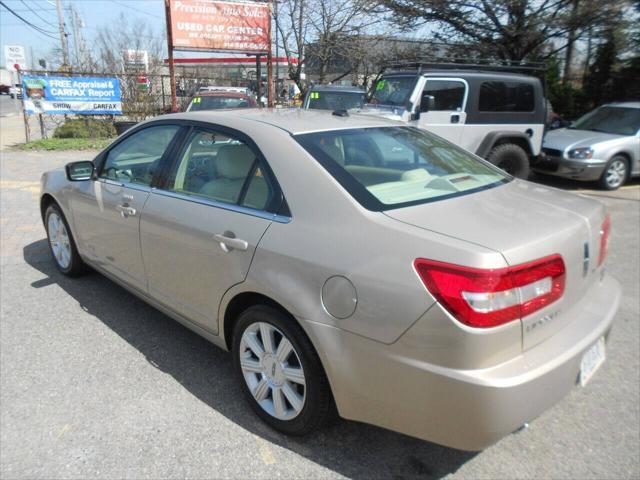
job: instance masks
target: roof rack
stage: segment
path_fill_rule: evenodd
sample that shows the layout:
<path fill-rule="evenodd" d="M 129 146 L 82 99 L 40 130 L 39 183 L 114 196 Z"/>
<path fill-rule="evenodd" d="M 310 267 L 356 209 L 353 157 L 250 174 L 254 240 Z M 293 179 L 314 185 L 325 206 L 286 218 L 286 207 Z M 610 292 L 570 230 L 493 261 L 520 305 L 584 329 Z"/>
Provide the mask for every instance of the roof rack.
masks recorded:
<path fill-rule="evenodd" d="M 383 71 L 390 69 L 394 70 L 401 69 L 417 69 L 420 74 L 423 70 L 444 69 L 465 69 L 485 71 L 498 71 L 516 73 L 520 73 L 541 74 L 545 72 L 547 65 L 543 62 L 532 62 L 524 61 L 520 62 L 512 61 L 503 61 L 491 59 L 436 58 L 425 60 L 405 61 L 391 62 L 384 65 Z"/>

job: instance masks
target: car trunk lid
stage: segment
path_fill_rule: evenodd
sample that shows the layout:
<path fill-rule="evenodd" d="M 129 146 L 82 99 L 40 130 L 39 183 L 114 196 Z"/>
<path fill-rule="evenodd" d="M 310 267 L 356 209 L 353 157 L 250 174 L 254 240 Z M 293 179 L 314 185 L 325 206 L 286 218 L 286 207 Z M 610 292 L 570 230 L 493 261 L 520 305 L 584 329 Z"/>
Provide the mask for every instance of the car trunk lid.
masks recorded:
<path fill-rule="evenodd" d="M 474 243 L 500 252 L 511 267 L 559 253 L 565 262 L 566 274 L 565 292 L 560 299 L 522 319 L 523 337 L 523 349 L 528 349 L 554 334 L 573 319 L 562 313 L 582 298 L 588 288 L 598 277 L 597 263 L 600 244 L 600 229 L 605 217 L 605 207 L 598 201 L 543 186 L 521 181 L 513 181 L 508 184 L 473 194 L 385 212 L 391 218 L 429 230 Z"/>

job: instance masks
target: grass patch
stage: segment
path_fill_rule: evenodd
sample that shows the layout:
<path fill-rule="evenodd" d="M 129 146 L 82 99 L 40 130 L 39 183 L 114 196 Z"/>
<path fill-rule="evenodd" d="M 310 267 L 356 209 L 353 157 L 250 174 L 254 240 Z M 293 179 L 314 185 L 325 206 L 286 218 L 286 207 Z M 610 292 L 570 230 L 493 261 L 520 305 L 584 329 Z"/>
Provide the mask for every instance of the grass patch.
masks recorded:
<path fill-rule="evenodd" d="M 12 148 L 19 150 L 44 150 L 48 151 L 67 150 L 101 150 L 111 143 L 113 138 L 55 138 L 48 139 L 42 139 L 16 145 Z"/>

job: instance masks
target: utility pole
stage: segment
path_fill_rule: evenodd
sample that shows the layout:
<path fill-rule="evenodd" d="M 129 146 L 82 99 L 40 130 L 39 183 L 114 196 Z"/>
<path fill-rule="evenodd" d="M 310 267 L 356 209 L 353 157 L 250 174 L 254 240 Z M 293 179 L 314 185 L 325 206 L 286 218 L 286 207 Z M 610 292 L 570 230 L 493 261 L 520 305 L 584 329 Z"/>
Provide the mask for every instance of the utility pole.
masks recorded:
<path fill-rule="evenodd" d="M 165 6 L 165 11 L 167 34 L 168 60 L 169 66 L 170 85 L 171 103 L 171 112 L 177 112 L 177 103 L 175 70 L 173 52 L 173 37 L 171 15 L 171 11 L 170 0 L 164 0 Z M 184 76 L 184 70 L 183 72 L 183 78 Z"/>
<path fill-rule="evenodd" d="M 80 40 L 79 33 L 79 20 L 77 12 L 73 4 L 70 9 L 71 15 L 72 24 L 74 53 L 74 58 L 73 63 L 75 68 L 77 68 L 79 63 L 79 44 Z"/>
<path fill-rule="evenodd" d="M 278 28 L 278 4 L 279 0 L 273 0 L 274 7 L 275 33 L 275 55 L 276 59 L 275 70 L 275 90 L 276 88 L 275 96 L 276 100 L 279 96 L 278 86 L 279 80 L 279 51 Z"/>
<path fill-rule="evenodd" d="M 273 92 L 274 88 L 273 81 L 273 68 L 272 47 L 272 29 L 271 14 L 269 15 L 268 34 L 268 43 L 269 41 L 267 56 L 267 105 L 269 108 L 273 108 Z M 271 6 L 269 6 L 269 13 L 271 13 Z"/>
<path fill-rule="evenodd" d="M 63 58 L 63 62 L 65 69 L 69 69 L 69 55 L 67 39 L 67 35 L 65 31 L 65 25 L 62 7 L 61 0 L 56 0 L 56 6 L 58 18 L 59 28 Z"/>

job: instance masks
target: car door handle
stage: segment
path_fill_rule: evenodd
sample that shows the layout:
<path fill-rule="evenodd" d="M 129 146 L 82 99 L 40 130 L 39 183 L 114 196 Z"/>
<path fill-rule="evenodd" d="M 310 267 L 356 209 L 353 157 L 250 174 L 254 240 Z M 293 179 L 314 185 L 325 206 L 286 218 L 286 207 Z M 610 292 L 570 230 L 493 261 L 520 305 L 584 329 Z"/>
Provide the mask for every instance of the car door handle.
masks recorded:
<path fill-rule="evenodd" d="M 227 231 L 222 234 L 215 234 L 214 238 L 220 245 L 223 251 L 227 252 L 227 253 L 235 249 L 242 251 L 246 251 L 248 248 L 248 242 L 244 240 L 235 237 L 235 235 L 231 232 Z"/>
<path fill-rule="evenodd" d="M 455 124 L 459 123 L 460 119 L 460 115 L 458 114 L 452 114 L 450 118 L 451 123 Z"/>
<path fill-rule="evenodd" d="M 126 204 L 122 205 L 116 205 L 115 209 L 120 212 L 121 216 L 124 218 L 126 218 L 130 216 L 136 216 L 137 212 L 136 208 L 131 207 Z"/>

